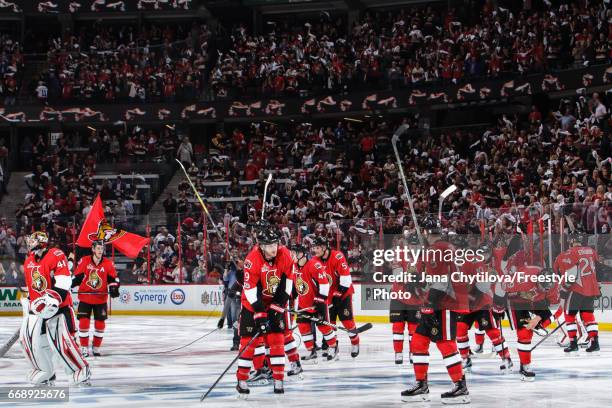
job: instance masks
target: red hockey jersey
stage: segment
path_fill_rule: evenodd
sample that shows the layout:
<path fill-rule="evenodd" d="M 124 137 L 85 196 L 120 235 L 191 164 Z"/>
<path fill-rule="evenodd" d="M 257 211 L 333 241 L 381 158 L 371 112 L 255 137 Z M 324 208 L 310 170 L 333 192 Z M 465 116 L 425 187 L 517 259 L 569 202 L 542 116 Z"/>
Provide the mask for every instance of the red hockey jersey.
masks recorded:
<path fill-rule="evenodd" d="M 574 276 L 576 281 L 572 283 L 565 280 L 563 286 L 570 291 L 575 292 L 587 297 L 600 296 L 600 290 L 596 275 L 595 263 L 599 260 L 597 252 L 593 248 L 581 246 L 572 247 L 560 254 L 555 261 L 553 266 L 553 270 L 563 276 Z"/>
<path fill-rule="evenodd" d="M 286 290 L 279 286 L 282 280 L 283 275 L 290 281 L 288 285 L 292 285 L 294 264 L 289 251 L 286 247 L 279 245 L 277 254 L 273 261 L 269 262 L 265 260 L 261 251 L 257 245 L 249 253 L 244 262 L 244 276 L 243 291 L 241 297 L 242 305 L 252 312 L 254 312 L 252 304 L 256 302 L 260 297 L 266 309 L 270 305 L 277 290 Z"/>
<path fill-rule="evenodd" d="M 330 289 L 329 298 L 331 299 L 338 290 L 341 281 L 348 282 L 349 288 L 343 295 L 342 299 L 354 293 L 353 285 L 351 279 L 350 271 L 347 260 L 341 251 L 330 249 L 329 257 L 324 261 L 317 257 L 313 257 L 313 259 L 317 259 L 325 268 L 326 273 L 330 282 Z"/>
<path fill-rule="evenodd" d="M 313 306 L 315 297 L 319 296 L 324 299 L 327 299 L 329 290 L 329 283 L 328 278 L 325 272 L 325 268 L 317 258 L 311 258 L 303 267 L 299 268 L 296 267 L 294 281 L 295 287 L 298 294 L 298 308 L 301 309 L 308 308 Z"/>
<path fill-rule="evenodd" d="M 107 258 L 102 258 L 101 262 L 96 265 L 91 256 L 85 256 L 80 259 L 74 276 L 84 275 L 83 279 L 79 287 L 79 293 L 78 297 L 80 301 L 91 304 L 103 304 L 107 302 L 108 298 L 108 283 L 109 277 L 116 278 L 117 273 L 112 261 Z"/>
<path fill-rule="evenodd" d="M 59 248 L 51 248 L 45 253 L 41 259 L 37 261 L 34 254 L 29 254 L 24 263 L 24 273 L 30 301 L 32 301 L 44 295 L 46 291 L 54 291 L 58 279 L 67 279 L 68 285 L 66 289 L 68 293 L 58 307 L 72 306 L 72 299 L 69 292 L 71 276 L 66 256 Z M 61 298 L 59 294 L 55 297 Z"/>

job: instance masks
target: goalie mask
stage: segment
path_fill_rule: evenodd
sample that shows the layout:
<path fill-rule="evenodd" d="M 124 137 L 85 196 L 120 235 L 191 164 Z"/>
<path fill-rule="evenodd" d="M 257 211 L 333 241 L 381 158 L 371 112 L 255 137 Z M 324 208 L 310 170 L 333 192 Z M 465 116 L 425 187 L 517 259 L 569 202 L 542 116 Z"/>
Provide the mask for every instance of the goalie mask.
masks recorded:
<path fill-rule="evenodd" d="M 48 246 L 48 242 L 49 240 L 47 234 L 40 231 L 38 231 L 33 233 L 27 238 L 26 242 L 29 252 L 33 252 L 36 256 L 40 256 L 44 252 Z"/>

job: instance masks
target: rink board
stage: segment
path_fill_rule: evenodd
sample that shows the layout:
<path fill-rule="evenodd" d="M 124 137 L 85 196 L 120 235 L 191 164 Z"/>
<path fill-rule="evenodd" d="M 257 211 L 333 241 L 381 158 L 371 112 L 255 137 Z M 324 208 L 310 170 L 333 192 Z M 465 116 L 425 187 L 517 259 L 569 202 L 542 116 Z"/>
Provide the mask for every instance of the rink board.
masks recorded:
<path fill-rule="evenodd" d="M 219 316 L 223 308 L 223 285 L 154 285 L 150 286 L 134 285 L 123 285 L 120 290 L 120 298 L 113 299 L 110 305 L 110 314 L 121 315 L 184 315 L 189 316 L 205 315 Z M 388 308 L 373 311 L 370 307 L 364 308 L 362 304 L 362 285 L 354 284 L 355 292 L 353 304 L 354 314 L 357 321 L 388 322 Z M 598 320 L 600 330 L 612 330 L 612 283 L 602 284 L 602 296 L 596 304 L 596 316 Z M 0 291 L 0 316 L 15 316 L 21 314 L 21 306 L 20 299 L 22 295 L 17 287 L 2 287 Z M 77 301 L 77 295 L 72 295 L 76 307 Z"/>

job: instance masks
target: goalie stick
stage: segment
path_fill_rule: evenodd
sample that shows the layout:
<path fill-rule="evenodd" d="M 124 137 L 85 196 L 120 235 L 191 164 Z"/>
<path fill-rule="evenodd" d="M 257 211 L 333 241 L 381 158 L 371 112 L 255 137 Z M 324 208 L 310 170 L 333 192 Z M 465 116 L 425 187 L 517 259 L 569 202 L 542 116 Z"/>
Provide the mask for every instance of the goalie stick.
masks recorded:
<path fill-rule="evenodd" d="M 19 339 L 20 329 L 17 329 L 15 332 L 9 339 L 0 349 L 0 358 L 4 356 L 11 348 L 17 341 Z"/>
<path fill-rule="evenodd" d="M 284 309 L 288 312 L 300 317 L 308 319 L 316 323 L 325 325 L 330 327 L 336 330 L 338 330 L 353 334 L 358 334 L 367 331 L 373 327 L 371 323 L 367 323 L 361 326 L 351 330 L 345 328 L 340 326 L 338 326 L 324 320 L 305 314 L 299 313 L 301 312 L 289 309 Z"/>

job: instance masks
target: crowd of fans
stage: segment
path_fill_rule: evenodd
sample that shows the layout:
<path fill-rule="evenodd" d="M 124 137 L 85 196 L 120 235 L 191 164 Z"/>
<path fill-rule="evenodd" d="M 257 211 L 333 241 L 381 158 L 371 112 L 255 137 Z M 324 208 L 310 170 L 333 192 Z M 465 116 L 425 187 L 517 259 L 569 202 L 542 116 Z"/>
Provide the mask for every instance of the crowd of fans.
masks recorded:
<path fill-rule="evenodd" d="M 345 21 L 324 16 L 317 24 L 306 23 L 301 27 L 270 24 L 269 32 L 264 35 L 251 34 L 242 24 L 231 31 L 232 48 L 220 55 L 210 80 L 216 96 L 226 96 L 230 89 L 241 93 L 253 88 L 269 96 L 296 95 L 302 90 L 337 92 L 386 84 L 392 87 L 419 85 L 441 81 L 454 82 L 495 77 L 512 72 L 523 74 L 567 67 L 609 62 L 611 58 L 609 20 L 612 15 L 607 3 L 602 1 L 558 6 L 546 1 L 544 10 L 513 10 L 493 7 L 493 1 L 470 2 L 471 10 L 440 9 L 430 6 L 382 12 L 367 11 L 347 33 Z M 479 10 L 476 3 L 484 3 Z"/>
<path fill-rule="evenodd" d="M 530 221 L 535 225 L 545 213 L 552 217 L 553 232 L 558 234 L 561 218 L 590 234 L 599 234 L 601 250 L 610 253 L 608 238 L 612 221 L 612 199 L 609 104 L 604 95 L 596 93 L 563 100 L 549 114 L 542 114 L 535 106 L 528 115 L 500 116 L 495 124 L 479 131 L 458 129 L 431 134 L 427 137 L 409 131 L 402 136 L 400 148 L 412 198 L 421 222 L 430 217 L 437 218 L 439 194 L 453 183 L 458 189 L 445 200 L 442 210 L 442 226 L 459 234 L 480 234 L 483 222 L 486 229 L 494 229 L 501 219 L 513 219 L 525 232 Z M 284 129 L 265 123 L 216 135 L 209 156 L 192 165 L 192 176 L 205 197 L 244 197 L 250 195 L 236 180 L 255 180 L 255 195 L 261 196 L 266 169 L 274 171 L 276 180 L 286 179 L 271 185 L 266 213 L 268 218 L 282 229 L 284 243 L 294 242 L 299 237 L 307 242 L 313 234 L 323 234 L 347 252 L 350 261 L 357 271 L 368 246 L 377 245 L 381 234 L 399 234 L 413 227 L 406 197 L 398 177 L 398 168 L 391 149 L 390 136 L 402 121 L 415 130 L 418 118 L 410 117 L 400 121 L 387 118 L 370 118 L 367 122 L 342 121 L 332 126 L 317 127 L 307 123 Z M 192 273 L 200 270 L 205 252 L 208 257 L 207 268 L 218 275 L 228 261 L 227 248 L 243 256 L 253 245 L 249 227 L 259 218 L 262 200 L 226 203 L 214 213 L 216 229 L 207 221 L 208 236 L 203 239 L 202 226 L 205 219 L 187 183 L 179 186 L 177 198 L 169 196 L 164 203 L 168 216 L 166 226 L 173 232 L 180 223 L 182 248 L 194 247 L 196 257 L 186 260 L 181 281 L 194 279 Z M 168 265 L 179 265 L 177 236 L 161 248 L 155 247 L 155 252 L 177 255 Z M 230 181 L 229 187 L 205 186 L 206 181 Z M 180 273 L 176 266 L 172 270 L 175 277 Z M 204 240 L 208 248 L 204 253 Z"/>
<path fill-rule="evenodd" d="M 41 95 L 36 89 L 36 96 L 44 102 L 51 101 L 94 103 L 109 102 L 128 102 L 132 103 L 187 101 L 198 100 L 202 94 L 208 61 L 208 44 L 211 33 L 207 26 L 194 24 L 190 26 L 151 25 L 139 31 L 131 26 L 114 27 L 104 25 L 84 28 L 77 33 L 50 40 L 48 55 L 48 70 L 42 73 L 36 87 L 43 86 L 48 90 Z"/>
<path fill-rule="evenodd" d="M 467 2 L 464 8 L 445 8 L 446 4 L 409 7 L 391 11 L 367 10 L 349 27 L 345 16 L 333 16 L 322 12 L 320 20 L 297 24 L 267 21 L 261 31 L 255 31 L 240 23 L 226 30 L 222 22 L 213 29 L 204 24 L 180 25 L 148 25 L 140 30 L 133 26 L 114 26 L 95 24 L 50 40 L 48 51 L 48 68 L 32 86 L 32 91 L 40 101 L 89 102 L 167 102 L 261 95 L 273 97 L 302 95 L 306 93 L 329 93 L 417 86 L 436 83 L 469 81 L 607 63 L 612 61 L 610 20 L 612 12 L 607 1 L 581 2 L 538 2 L 539 8 L 517 7 L 510 2 L 509 8 L 494 5 L 491 0 Z M 9 40 L 2 43 L 12 49 L 3 56 L 13 68 L 20 63 L 19 45 Z"/>
<path fill-rule="evenodd" d="M 21 45 L 11 36 L 3 33 L 0 37 L 0 96 L 4 106 L 10 106 L 15 105 L 19 89 L 20 77 L 23 71 L 24 62 Z"/>

